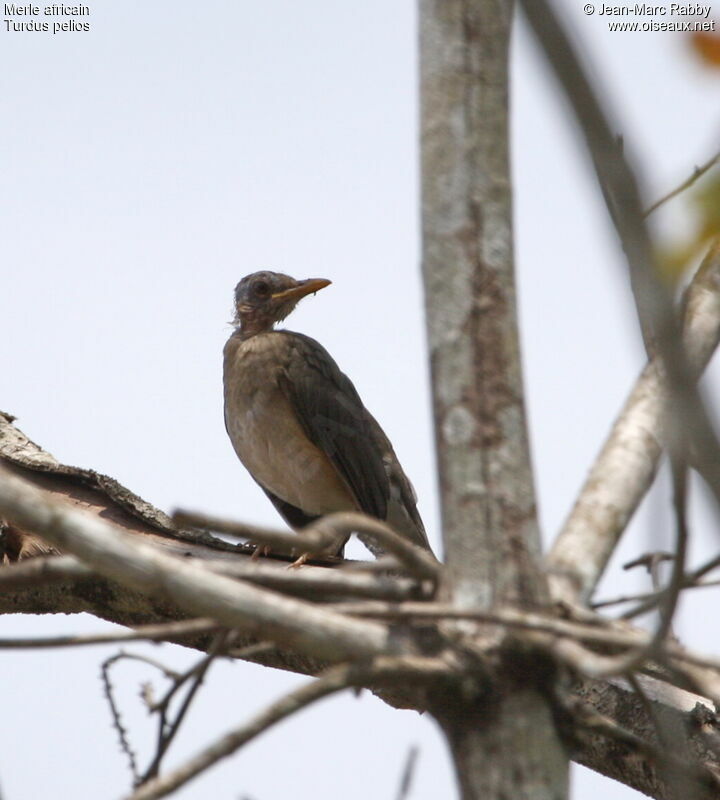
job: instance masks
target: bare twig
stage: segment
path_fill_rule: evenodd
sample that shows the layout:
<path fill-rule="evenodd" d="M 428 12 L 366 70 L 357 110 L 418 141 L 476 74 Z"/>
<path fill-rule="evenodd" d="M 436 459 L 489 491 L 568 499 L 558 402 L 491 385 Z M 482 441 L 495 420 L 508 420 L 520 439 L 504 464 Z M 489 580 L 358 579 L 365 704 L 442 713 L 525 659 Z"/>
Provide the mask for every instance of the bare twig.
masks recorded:
<path fill-rule="evenodd" d="M 281 531 L 227 519 L 185 509 L 178 509 L 173 512 L 172 517 L 174 523 L 179 526 L 197 528 L 224 533 L 230 536 L 257 544 L 266 545 L 287 554 L 292 554 L 297 552 L 300 546 L 297 534 L 289 531 Z M 319 553 L 333 542 L 319 535 L 313 542 L 313 552 Z"/>
<path fill-rule="evenodd" d="M 120 740 L 121 748 L 127 755 L 133 775 L 134 786 L 143 783 L 156 775 L 162 760 L 185 717 L 191 702 L 200 686 L 211 663 L 223 649 L 229 633 L 223 630 L 216 636 L 208 653 L 197 663 L 183 673 L 179 673 L 156 660 L 141 654 L 121 652 L 105 660 L 101 669 L 105 694 L 109 704 L 114 724 Z M 127 731 L 123 724 L 110 679 L 110 668 L 122 660 L 132 660 L 141 662 L 159 670 L 172 684 L 160 702 L 152 703 L 147 686 L 142 693 L 151 711 L 159 715 L 158 726 L 158 744 L 153 760 L 141 778 L 137 768 L 137 758 L 130 745 Z M 173 720 L 168 723 L 168 714 L 171 701 L 183 685 L 192 679 L 192 684 Z"/>
<path fill-rule="evenodd" d="M 430 551 L 415 544 L 398 534 L 387 524 L 370 516 L 356 512 L 342 512 L 325 516 L 301 531 L 300 535 L 305 536 L 306 532 L 327 531 L 328 535 L 341 536 L 355 533 L 373 540 L 379 549 L 393 556 L 412 574 L 422 579 L 438 581 L 442 566 Z"/>
<path fill-rule="evenodd" d="M 720 567 L 720 555 L 714 557 L 688 575 L 688 581 L 692 583 L 696 582 L 708 573 L 717 568 Z"/>
<path fill-rule="evenodd" d="M 229 647 L 228 655 L 233 658 L 251 660 L 267 653 L 277 650 L 277 646 L 274 642 L 262 641 L 244 647 L 236 648 Z"/>
<path fill-rule="evenodd" d="M 114 693 L 110 677 L 110 667 L 125 656 L 122 652 L 105 660 L 101 666 L 101 678 L 105 696 L 108 702 L 113 722 L 113 726 L 117 732 L 121 749 L 128 759 L 130 768 L 134 783 L 137 779 L 139 775 L 136 756 L 130 744 L 128 733 L 122 721 L 120 711 L 115 701 Z"/>
<path fill-rule="evenodd" d="M 706 574 L 720 566 L 720 556 L 717 556 L 687 575 L 684 580 L 684 588 L 696 588 L 708 587 L 718 585 L 718 581 L 713 581 L 705 583 L 699 583 L 700 579 Z M 637 599 L 642 601 L 640 605 L 626 612 L 621 615 L 623 619 L 630 619 L 645 613 L 656 607 L 658 603 L 662 601 L 666 589 L 660 592 L 651 594 L 646 597 L 640 596 Z"/>
<path fill-rule="evenodd" d="M 153 800 L 167 795 L 265 731 L 273 725 L 312 703 L 328 695 L 353 686 L 361 686 L 376 680 L 387 680 L 410 675 L 420 680 L 448 674 L 450 668 L 446 662 L 439 659 L 405 658 L 401 659 L 377 659 L 367 665 L 342 665 L 333 667 L 316 680 L 301 687 L 282 698 L 248 722 L 229 732 L 174 771 L 163 777 L 152 780 L 137 789 L 128 800 Z"/>
<path fill-rule="evenodd" d="M 302 529 L 296 534 L 249 526 L 223 519 L 185 510 L 177 510 L 173 517 L 178 524 L 207 528 L 270 546 L 284 548 L 290 551 L 316 553 L 334 545 L 338 539 L 353 533 L 362 534 L 375 540 L 382 549 L 393 555 L 413 574 L 425 579 L 437 579 L 441 565 L 428 550 L 417 546 L 399 535 L 382 521 L 358 512 L 341 512 L 328 515 Z"/>
<path fill-rule="evenodd" d="M 214 632 L 223 627 L 211 619 L 205 618 L 191 620 L 142 626 L 126 631 L 119 631 L 102 634 L 70 635 L 52 637 L 18 638 L 0 638 L 0 649 L 16 649 L 49 648 L 91 645 L 144 640 L 151 641 L 164 641 L 191 635 L 195 635 Z"/>
<path fill-rule="evenodd" d="M 657 591 L 629 595 L 625 595 L 594 602 L 590 603 L 590 608 L 597 610 L 615 605 L 619 605 L 631 602 L 643 602 L 643 608 L 638 607 L 621 615 L 623 619 L 629 619 L 653 608 L 660 602 L 666 591 L 664 588 Z M 689 575 L 685 577 L 683 584 L 683 590 L 710 588 L 720 586 L 720 580 L 715 580 L 703 582 L 698 582 L 694 580 Z"/>
<path fill-rule="evenodd" d="M 419 749 L 416 745 L 412 745 L 409 749 L 399 787 L 397 796 L 397 800 L 405 800 L 409 797 L 415 770 L 419 753 Z"/>
<path fill-rule="evenodd" d="M 714 166 L 720 162 L 720 151 L 700 166 L 696 166 L 692 174 L 675 188 L 660 198 L 654 203 L 643 213 L 646 218 L 665 203 L 677 196 L 689 188 L 700 178 Z"/>
<path fill-rule="evenodd" d="M 158 727 L 158 741 L 155 756 L 138 783 L 143 784 L 157 775 L 163 758 L 179 729 L 186 715 L 192 701 L 200 687 L 211 664 L 223 650 L 228 638 L 229 632 L 223 631 L 216 636 L 207 655 L 202 658 L 197 664 L 176 679 L 164 697 L 152 710 L 159 714 Z M 189 680 L 193 681 L 174 719 L 168 723 L 168 714 L 171 701 L 180 689 Z"/>
<path fill-rule="evenodd" d="M 613 659 L 586 649 L 578 643 L 582 641 L 610 647 L 636 650 L 648 648 L 654 637 L 646 631 L 630 627 L 621 622 L 588 613 L 588 618 L 593 617 L 594 623 L 573 622 L 515 608 L 499 607 L 490 611 L 471 609 L 458 609 L 451 605 L 438 603 L 413 603 L 389 604 L 373 601 L 360 603 L 346 603 L 332 606 L 348 614 L 381 619 L 402 620 L 408 622 L 426 619 L 447 619 L 468 620 L 529 630 L 533 635 L 532 640 L 555 651 L 559 647 L 561 657 L 592 677 L 596 677 L 616 663 Z M 674 641 L 665 641 L 661 655 L 683 665 L 691 665 L 720 672 L 720 659 L 688 651 Z M 613 675 L 618 667 L 612 666 Z M 550 634 L 539 637 L 535 634 Z"/>
<path fill-rule="evenodd" d="M 0 591 L 8 592 L 52 583 L 82 579 L 93 576 L 92 570 L 72 556 L 63 556 L 53 555 L 33 558 L 14 564 L 3 566 L 0 570 Z"/>
<path fill-rule="evenodd" d="M 655 582 L 657 579 L 657 569 L 661 562 L 673 560 L 673 554 L 663 551 L 655 551 L 650 553 L 646 553 L 622 565 L 623 570 L 629 570 L 639 566 L 645 567 L 652 577 Z"/>
<path fill-rule="evenodd" d="M 221 559 L 200 562 L 202 566 L 214 572 L 243 579 L 251 583 L 286 593 L 321 600 L 331 597 L 350 597 L 380 599 L 391 601 L 400 601 L 406 599 L 418 599 L 432 594 L 432 584 L 428 581 L 421 582 L 415 579 L 395 574 L 389 576 L 380 573 L 404 568 L 393 558 L 389 565 L 382 559 L 371 562 L 344 562 L 339 566 L 331 568 L 306 564 L 300 569 L 289 570 L 280 562 L 251 561 L 244 558 L 235 560 Z M 365 569 L 377 565 L 378 569 Z"/>
<path fill-rule="evenodd" d="M 338 569 L 344 573 L 365 573 L 373 575 L 377 574 L 394 575 L 405 571 L 403 565 L 393 556 L 386 555 L 380 557 L 373 561 L 344 561 L 339 565 Z"/>
<path fill-rule="evenodd" d="M 644 645 L 636 650 L 614 658 L 605 659 L 604 667 L 595 666 L 593 677 L 602 678 L 628 674 L 641 666 L 649 659 L 658 657 L 667 636 L 670 631 L 679 596 L 683 585 L 688 536 L 686 513 L 687 469 L 681 456 L 674 447 L 671 455 L 673 478 L 673 489 L 676 524 L 676 545 L 671 578 L 662 602 L 662 611 L 660 621 L 650 640 Z M 675 447 L 681 447 L 680 442 L 674 441 Z"/>
<path fill-rule="evenodd" d="M 432 585 L 396 574 L 403 568 L 397 560 L 391 558 L 370 562 L 345 561 L 333 569 L 305 564 L 302 570 L 288 570 L 283 562 L 270 560 L 252 561 L 249 557 L 193 559 L 194 564 L 215 573 L 243 579 L 251 583 L 294 595 L 311 597 L 315 600 L 328 596 L 346 596 L 400 601 L 404 599 L 416 599 L 432 593 Z M 99 577 L 96 573 L 72 556 L 42 556 L 0 568 L 0 592 L 8 592 L 85 578 Z M 376 574 L 384 572 L 394 573 L 390 578 Z"/>

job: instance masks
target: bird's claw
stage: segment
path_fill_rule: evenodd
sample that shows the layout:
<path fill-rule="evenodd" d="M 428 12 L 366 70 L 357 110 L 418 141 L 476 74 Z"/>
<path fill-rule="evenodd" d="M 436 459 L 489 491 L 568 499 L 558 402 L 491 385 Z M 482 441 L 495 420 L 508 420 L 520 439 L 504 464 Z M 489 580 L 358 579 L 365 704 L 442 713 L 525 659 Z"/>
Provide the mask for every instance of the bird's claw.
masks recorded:
<path fill-rule="evenodd" d="M 251 557 L 251 561 L 257 561 L 261 556 L 266 557 L 270 554 L 271 548 L 267 545 L 255 545 L 255 548 Z"/>
<path fill-rule="evenodd" d="M 311 556 L 311 553 L 304 553 L 292 563 L 288 565 L 287 569 L 296 569 L 303 565 L 308 561 Z"/>

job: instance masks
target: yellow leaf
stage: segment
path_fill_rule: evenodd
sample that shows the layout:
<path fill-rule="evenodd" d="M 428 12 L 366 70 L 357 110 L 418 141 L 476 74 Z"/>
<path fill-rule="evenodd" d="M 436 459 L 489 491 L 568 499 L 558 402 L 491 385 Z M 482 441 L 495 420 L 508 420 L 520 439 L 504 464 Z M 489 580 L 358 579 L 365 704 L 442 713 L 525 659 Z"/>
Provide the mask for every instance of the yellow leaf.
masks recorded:
<path fill-rule="evenodd" d="M 704 32 L 696 32 L 691 34 L 691 45 L 693 49 L 701 58 L 707 64 L 714 67 L 720 67 L 720 34 Z"/>

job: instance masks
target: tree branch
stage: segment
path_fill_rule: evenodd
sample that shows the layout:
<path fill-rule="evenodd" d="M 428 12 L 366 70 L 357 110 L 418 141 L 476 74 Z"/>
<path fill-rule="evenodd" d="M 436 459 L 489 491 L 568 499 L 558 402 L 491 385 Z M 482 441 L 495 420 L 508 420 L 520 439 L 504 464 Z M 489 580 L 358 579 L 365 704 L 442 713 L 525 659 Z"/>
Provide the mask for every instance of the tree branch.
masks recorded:
<path fill-rule="evenodd" d="M 103 634 L 72 635 L 49 637 L 17 638 L 0 638 L 0 649 L 22 649 L 51 648 L 137 641 L 165 641 L 185 637 L 216 632 L 222 627 L 209 617 L 184 621 L 141 626 L 128 631 L 119 631 Z"/>
<path fill-rule="evenodd" d="M 573 708 L 574 716 L 577 723 L 593 733 L 597 733 L 623 745 L 632 752 L 651 761 L 660 767 L 664 780 L 669 784 L 670 796 L 675 798 L 676 780 L 667 781 L 667 772 L 672 771 L 672 777 L 682 779 L 683 797 L 698 800 L 702 798 L 716 798 L 720 789 L 720 779 L 706 764 L 689 762 L 664 747 L 652 743 L 621 726 L 615 721 L 582 704 L 576 703 Z"/>
<path fill-rule="evenodd" d="M 659 800 L 678 800 L 672 786 L 667 785 L 664 774 L 654 755 L 648 752 L 645 747 L 623 746 L 606 731 L 589 731 L 575 743 L 573 757 L 577 762 Z M 655 713 L 669 727 L 683 732 L 686 746 L 697 763 L 702 764 L 716 776 L 720 775 L 718 752 L 706 732 L 717 730 L 717 719 L 712 704 L 704 698 L 647 676 L 638 676 L 638 680 Z M 589 680 L 574 685 L 573 694 L 579 701 L 590 706 L 595 713 L 611 720 L 616 725 L 640 738 L 647 744 L 657 746 L 657 736 L 654 724 L 644 704 L 624 680 L 617 679 L 610 682 Z M 703 800 L 715 800 L 718 792 L 714 789 L 701 796 Z"/>
<path fill-rule="evenodd" d="M 720 150 L 704 163 L 700 167 L 696 166 L 692 174 L 675 188 L 661 197 L 645 211 L 646 218 L 665 203 L 677 196 L 689 188 L 708 171 L 717 164 L 720 163 Z"/>
<path fill-rule="evenodd" d="M 595 461 L 571 512 L 554 543 L 547 560 L 555 596 L 570 601 L 587 601 L 594 590 L 625 528 L 653 480 L 662 451 L 663 428 L 667 405 L 665 382 L 657 359 L 653 359 L 643 371 L 614 425 L 606 442 Z M 696 375 L 702 372 L 720 341 L 720 240 L 713 245 L 686 292 L 683 342 L 687 356 Z"/>
<path fill-rule="evenodd" d="M 168 775 L 149 781 L 135 791 L 127 800 L 154 800 L 167 795 L 219 761 L 228 756 L 278 722 L 296 713 L 308 705 L 328 695 L 353 686 L 364 686 L 370 682 L 394 680 L 411 677 L 415 680 L 424 681 L 447 675 L 451 669 L 447 663 L 438 659 L 403 658 L 399 659 L 378 659 L 369 664 L 341 665 L 334 667 L 314 681 L 288 694 L 246 723 L 226 734 Z"/>
<path fill-rule="evenodd" d="M 329 514 L 303 528 L 295 534 L 257 527 L 187 510 L 178 510 L 172 517 L 178 524 L 209 529 L 239 537 L 251 539 L 256 543 L 282 548 L 294 553 L 311 553 L 320 552 L 337 541 L 354 533 L 369 537 L 377 543 L 379 549 L 393 555 L 412 574 L 422 579 L 438 580 L 442 566 L 429 551 L 416 545 L 399 535 L 382 521 L 358 512 L 344 512 Z"/>
<path fill-rule="evenodd" d="M 383 627 L 377 624 L 350 620 L 332 612 L 320 610 L 310 604 L 220 576 L 171 556 L 166 555 L 145 544 L 134 542 L 114 526 L 71 509 L 2 468 L 0 472 L 0 513 L 18 524 L 38 533 L 61 550 L 75 555 L 100 573 L 138 590 L 168 597 L 194 615 L 212 617 L 227 626 L 263 631 L 263 635 L 316 657 L 334 659 L 351 656 L 369 656 L 397 651 L 397 646 Z"/>

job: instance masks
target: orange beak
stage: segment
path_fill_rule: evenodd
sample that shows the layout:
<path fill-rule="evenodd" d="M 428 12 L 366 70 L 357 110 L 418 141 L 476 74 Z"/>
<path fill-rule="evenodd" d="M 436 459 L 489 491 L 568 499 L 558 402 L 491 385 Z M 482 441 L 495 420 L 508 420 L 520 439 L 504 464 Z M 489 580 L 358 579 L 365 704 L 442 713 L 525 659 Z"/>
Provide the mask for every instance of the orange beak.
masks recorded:
<path fill-rule="evenodd" d="M 285 300 L 290 299 L 299 300 L 306 296 L 330 285 L 332 281 L 325 279 L 306 279 L 298 282 L 296 286 L 286 290 L 276 293 L 271 296 L 273 300 Z"/>

